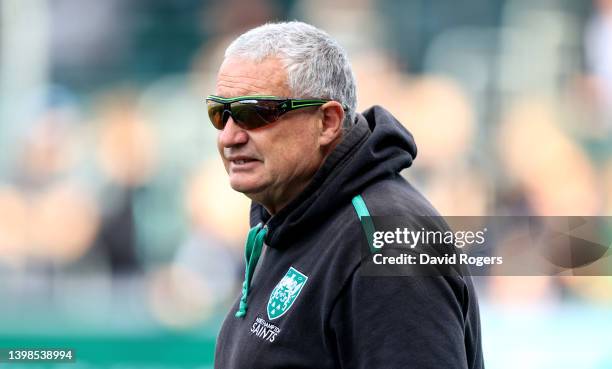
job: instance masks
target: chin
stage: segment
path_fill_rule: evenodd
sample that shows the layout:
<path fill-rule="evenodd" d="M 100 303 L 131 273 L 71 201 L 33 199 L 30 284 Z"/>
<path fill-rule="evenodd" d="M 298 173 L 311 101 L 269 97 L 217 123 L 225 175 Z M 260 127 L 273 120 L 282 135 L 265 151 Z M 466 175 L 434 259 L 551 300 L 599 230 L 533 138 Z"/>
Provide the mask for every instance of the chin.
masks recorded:
<path fill-rule="evenodd" d="M 235 191 L 240 192 L 248 196 L 251 194 L 256 194 L 260 192 L 264 186 L 258 182 L 246 180 L 242 178 L 230 178 L 230 185 Z"/>

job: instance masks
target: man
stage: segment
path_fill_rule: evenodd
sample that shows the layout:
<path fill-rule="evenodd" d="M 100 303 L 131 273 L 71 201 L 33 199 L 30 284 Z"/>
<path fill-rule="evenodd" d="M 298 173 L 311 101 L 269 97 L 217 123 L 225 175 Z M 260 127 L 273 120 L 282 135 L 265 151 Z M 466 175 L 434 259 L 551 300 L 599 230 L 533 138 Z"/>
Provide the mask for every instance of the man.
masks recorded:
<path fill-rule="evenodd" d="M 252 228 L 247 238 L 245 277 L 242 292 L 225 321 L 218 338 L 215 359 L 215 368 L 483 368 L 477 301 L 471 282 L 468 277 L 382 277 L 364 276 L 360 246 L 367 242 L 358 216 L 368 212 L 373 215 L 437 215 L 434 209 L 398 172 L 411 165 L 417 149 L 411 135 L 382 107 L 374 107 L 361 114 L 356 113 L 356 88 L 350 65 L 343 49 L 323 31 L 301 22 L 265 24 L 241 35 L 228 48 L 218 74 L 215 94 L 207 98 L 209 115 L 218 132 L 218 147 L 232 187 L 252 199 L 251 218 Z"/>

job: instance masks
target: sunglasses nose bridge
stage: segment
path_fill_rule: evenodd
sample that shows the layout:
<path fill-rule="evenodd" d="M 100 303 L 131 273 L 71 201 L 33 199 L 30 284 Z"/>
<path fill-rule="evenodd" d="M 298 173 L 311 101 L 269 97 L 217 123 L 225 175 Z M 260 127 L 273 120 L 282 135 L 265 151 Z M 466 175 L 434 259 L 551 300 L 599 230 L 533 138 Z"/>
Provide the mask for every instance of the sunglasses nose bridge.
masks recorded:
<path fill-rule="evenodd" d="M 222 115 L 223 129 L 225 130 L 229 121 L 230 117 L 232 118 L 232 122 L 234 127 L 243 130 L 245 129 L 244 124 L 243 126 L 242 122 L 238 121 L 228 106 L 228 108 L 227 109 L 223 111 Z"/>
<path fill-rule="evenodd" d="M 222 113 L 222 121 L 224 127 L 226 125 L 228 120 L 231 115 L 231 111 L 228 106 L 226 109 L 225 107 Z"/>

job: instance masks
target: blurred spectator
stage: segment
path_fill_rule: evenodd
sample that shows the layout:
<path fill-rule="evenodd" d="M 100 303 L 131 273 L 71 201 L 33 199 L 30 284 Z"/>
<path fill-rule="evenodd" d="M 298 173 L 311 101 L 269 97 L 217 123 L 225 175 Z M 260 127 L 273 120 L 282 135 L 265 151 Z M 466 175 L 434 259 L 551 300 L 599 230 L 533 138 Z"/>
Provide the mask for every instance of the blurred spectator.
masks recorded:
<path fill-rule="evenodd" d="M 612 129 L 612 0 L 595 0 L 595 13 L 588 24 L 585 41 L 588 67 L 594 78 L 597 102 L 602 114 L 602 119 L 609 130 Z"/>
<path fill-rule="evenodd" d="M 514 105 L 505 118 L 500 128 L 497 139 L 500 157 L 507 170 L 507 178 L 514 181 L 525 193 L 530 206 L 536 215 L 565 215 L 574 216 L 578 215 L 591 216 L 602 214 L 602 194 L 597 184 L 597 176 L 593 165 L 580 147 L 575 143 L 559 128 L 560 124 L 554 108 L 545 102 L 534 98 Z"/>
<path fill-rule="evenodd" d="M 215 131 L 209 123 L 203 98 L 214 89 L 214 77 L 229 37 L 258 24 L 287 18 L 308 20 L 337 36 L 348 48 L 357 78 L 360 110 L 383 101 L 414 134 L 419 151 L 409 178 L 446 215 L 612 215 L 612 0 L 575 1 L 475 0 L 459 3 L 449 0 L 315 1 L 281 0 L 232 1 L 4 0 L 0 2 L 0 296 L 0 345 L 28 335 L 68 334 L 68 326 L 94 337 L 92 326 L 109 337 L 116 333 L 151 336 L 161 334 L 157 326 L 187 332 L 191 328 L 214 342 L 220 311 L 225 311 L 243 270 L 242 250 L 250 201 L 230 190 L 217 157 Z M 517 366 L 611 368 L 609 352 L 610 277 L 495 277 L 481 280 L 485 355 L 494 360 L 491 367 L 509 368 Z M 546 360 L 533 347 L 525 330 L 550 343 Z M 496 242 L 510 255 L 521 245 L 502 235 Z M 550 323 L 545 327 L 526 320 L 535 311 L 547 313 L 536 318 Z M 588 73 L 581 84 L 567 83 L 583 73 L 583 59 Z M 584 358 L 579 364 L 569 360 L 572 356 Z M 10 326 L 17 335 L 5 338 Z M 198 346 L 198 355 L 212 349 Z M 517 336 L 524 346 L 514 346 Z"/>
<path fill-rule="evenodd" d="M 145 187 L 157 169 L 157 139 L 149 123 L 142 118 L 135 104 L 135 98 L 130 92 L 116 91 L 113 95 L 102 102 L 100 113 L 98 150 L 97 157 L 106 180 L 102 193 L 106 200 L 103 205 L 104 216 L 101 231 L 98 237 L 97 245 L 103 255 L 107 258 L 112 272 L 117 273 L 130 272 L 138 269 L 141 262 L 138 255 L 134 205 L 136 191 Z"/>

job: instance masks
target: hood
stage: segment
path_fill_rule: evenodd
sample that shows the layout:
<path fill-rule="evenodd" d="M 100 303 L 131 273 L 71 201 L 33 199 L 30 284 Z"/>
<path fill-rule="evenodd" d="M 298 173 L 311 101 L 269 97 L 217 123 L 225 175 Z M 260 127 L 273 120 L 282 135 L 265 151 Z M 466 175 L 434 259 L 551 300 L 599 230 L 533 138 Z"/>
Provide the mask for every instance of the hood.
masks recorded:
<path fill-rule="evenodd" d="M 268 225 L 268 233 L 264 242 L 271 247 L 280 248 L 289 246 L 297 236 L 317 227 L 318 223 L 325 220 L 325 215 L 329 213 L 329 209 L 336 209 L 350 203 L 352 198 L 371 184 L 384 178 L 393 176 L 411 165 L 417 151 L 413 136 L 386 110 L 379 106 L 375 106 L 357 115 L 355 125 L 346 133 L 344 138 L 326 159 L 303 192 L 275 215 L 271 216 L 264 207 L 256 203 L 252 203 L 250 221 L 252 227 L 261 222 Z"/>

